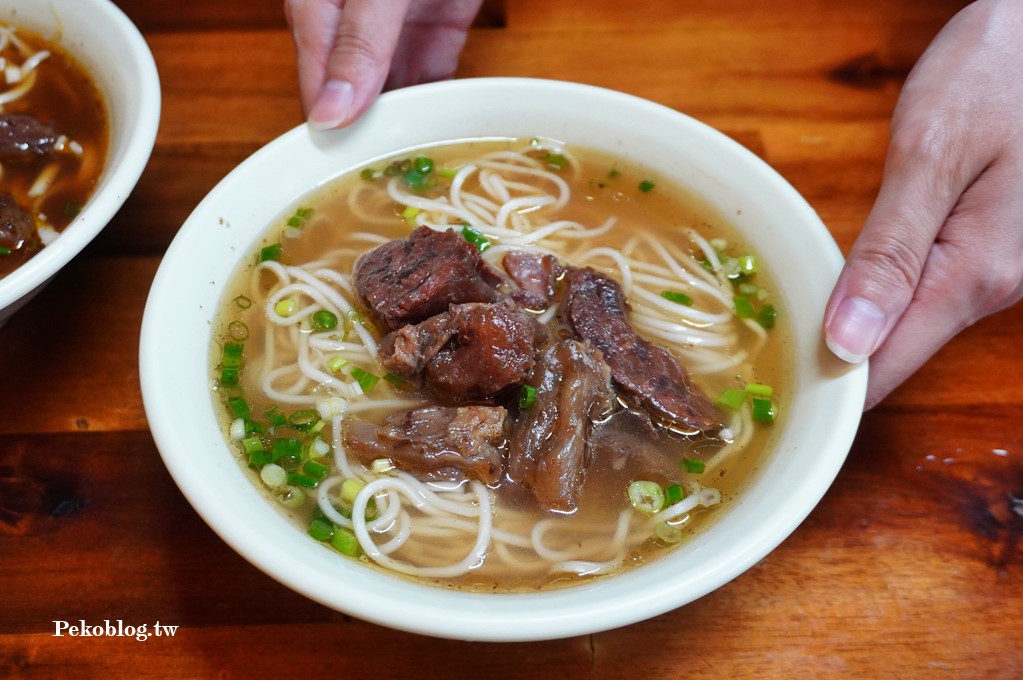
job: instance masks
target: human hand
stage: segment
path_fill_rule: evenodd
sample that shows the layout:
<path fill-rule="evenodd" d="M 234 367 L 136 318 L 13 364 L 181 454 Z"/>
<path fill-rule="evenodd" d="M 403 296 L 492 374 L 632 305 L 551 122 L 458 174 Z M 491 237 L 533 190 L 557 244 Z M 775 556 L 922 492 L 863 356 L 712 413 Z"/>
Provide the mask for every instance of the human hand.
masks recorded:
<path fill-rule="evenodd" d="M 301 101 L 311 126 L 323 129 L 346 126 L 360 117 L 382 90 L 453 77 L 469 28 L 483 0 L 285 0 L 285 13 L 296 45 Z"/>
<path fill-rule="evenodd" d="M 1023 77 L 1023 50 L 1019 50 L 1019 36 L 1023 34 L 1023 3 L 1018 0 L 980 0 L 965 8 L 942 29 L 909 75 L 892 118 L 891 138 L 880 192 L 834 289 L 825 313 L 825 337 L 834 354 L 853 363 L 871 357 L 866 408 L 871 408 L 908 377 L 953 336 L 981 318 L 1012 305 L 1023 296 Z"/>

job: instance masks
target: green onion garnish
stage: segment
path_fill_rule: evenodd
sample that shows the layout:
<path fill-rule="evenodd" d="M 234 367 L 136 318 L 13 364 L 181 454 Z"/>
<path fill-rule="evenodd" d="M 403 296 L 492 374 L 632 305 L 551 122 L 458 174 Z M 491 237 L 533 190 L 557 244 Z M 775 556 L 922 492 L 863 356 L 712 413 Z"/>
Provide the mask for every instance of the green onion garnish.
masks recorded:
<path fill-rule="evenodd" d="M 237 385 L 239 377 L 239 369 L 235 368 L 223 368 L 221 372 L 220 381 L 220 385 Z"/>
<path fill-rule="evenodd" d="M 637 511 L 648 515 L 652 515 L 664 508 L 665 498 L 663 490 L 657 483 L 650 481 L 634 481 L 628 487 L 627 492 L 630 503 Z"/>
<path fill-rule="evenodd" d="M 263 247 L 260 251 L 258 257 L 258 262 L 275 261 L 280 261 L 282 246 L 280 243 L 276 243 Z"/>
<path fill-rule="evenodd" d="M 747 394 L 745 390 L 731 387 L 724 390 L 718 398 L 715 403 L 719 407 L 732 411 L 737 410 L 745 400 Z"/>
<path fill-rule="evenodd" d="M 760 422 L 772 423 L 776 415 L 776 411 L 774 403 L 770 398 L 758 397 L 752 397 L 752 411 L 753 419 Z"/>
<path fill-rule="evenodd" d="M 773 388 L 772 386 L 760 383 L 750 383 L 745 386 L 744 391 L 748 394 L 755 396 L 769 397 L 773 395 Z"/>
<path fill-rule="evenodd" d="M 662 297 L 667 300 L 681 305 L 692 306 L 694 300 L 689 296 L 680 292 L 666 290 L 661 293 Z"/>
<path fill-rule="evenodd" d="M 401 217 L 411 226 L 415 226 L 415 217 L 421 212 L 421 208 L 409 205 L 402 210 Z"/>
<path fill-rule="evenodd" d="M 343 367 L 347 365 L 347 360 L 339 356 L 335 356 L 328 360 L 327 364 L 329 369 L 334 373 L 340 372 Z"/>
<path fill-rule="evenodd" d="M 301 453 L 301 443 L 296 439 L 282 437 L 275 440 L 270 451 L 273 462 L 289 457 L 298 458 Z"/>
<path fill-rule="evenodd" d="M 234 302 L 240 309 L 247 309 L 251 307 L 252 303 L 251 299 L 244 295 L 240 295 L 234 298 Z"/>
<path fill-rule="evenodd" d="M 232 397 L 228 399 L 228 404 L 232 412 L 237 418 L 241 418 L 246 420 L 251 419 L 251 413 L 249 407 L 243 397 Z"/>
<path fill-rule="evenodd" d="M 319 310 L 312 315 L 312 320 L 313 328 L 317 331 L 327 331 L 335 329 L 338 324 L 338 316 L 329 310 Z"/>
<path fill-rule="evenodd" d="M 758 271 L 757 259 L 752 255 L 745 255 L 738 258 L 738 266 L 740 274 L 751 275 Z"/>
<path fill-rule="evenodd" d="M 248 326 L 241 321 L 235 320 L 228 325 L 228 333 L 233 340 L 242 341 L 248 338 L 249 332 Z"/>
<path fill-rule="evenodd" d="M 681 501 L 685 498 L 685 493 L 681 486 L 677 484 L 672 484 L 665 488 L 665 495 L 666 505 L 670 506 Z"/>
<path fill-rule="evenodd" d="M 520 409 L 530 409 L 534 404 L 536 399 L 537 391 L 533 386 L 524 384 L 521 388 L 518 403 Z"/>
<path fill-rule="evenodd" d="M 564 155 L 555 153 L 548 153 L 543 159 L 544 162 L 551 167 L 559 171 L 564 169 L 568 163 L 567 159 Z"/>
<path fill-rule="evenodd" d="M 302 466 L 302 471 L 307 475 L 321 481 L 329 474 L 330 467 L 314 460 L 309 460 Z"/>
<path fill-rule="evenodd" d="M 358 367 L 352 367 L 350 370 L 350 374 L 356 381 L 358 383 L 364 394 L 368 394 L 380 379 L 378 376 L 368 372 Z"/>
<path fill-rule="evenodd" d="M 491 246 L 489 239 L 480 232 L 470 226 L 466 225 L 462 229 L 462 234 L 465 240 L 476 246 L 482 252 Z"/>
<path fill-rule="evenodd" d="M 330 541 L 334 536 L 335 531 L 333 524 L 327 520 L 320 518 L 316 518 L 311 521 L 308 531 L 309 535 L 318 541 Z"/>
<path fill-rule="evenodd" d="M 288 484 L 295 486 L 307 488 L 314 488 L 318 485 L 319 480 L 303 474 L 297 473 L 288 473 Z"/>
<path fill-rule="evenodd" d="M 293 298 L 282 298 L 274 306 L 274 312 L 282 317 L 288 317 L 296 311 L 298 304 Z"/>
<path fill-rule="evenodd" d="M 259 468 L 271 463 L 272 459 L 270 452 L 263 450 L 259 450 L 257 451 L 253 451 L 249 453 L 249 464 Z"/>
<path fill-rule="evenodd" d="M 263 450 L 263 445 L 262 440 L 258 437 L 249 437 L 242 440 L 241 443 L 246 452 L 250 453 Z"/>
<path fill-rule="evenodd" d="M 682 465 L 685 472 L 693 474 L 700 474 L 704 472 L 705 468 L 705 462 L 701 460 L 689 458 L 683 458 Z"/>
<path fill-rule="evenodd" d="M 277 406 L 271 406 L 265 410 L 263 414 L 273 427 L 281 427 L 287 425 L 287 420 L 285 416 L 277 410 Z"/>
<path fill-rule="evenodd" d="M 407 385 L 407 383 L 405 379 L 390 372 L 386 372 L 383 377 L 386 380 L 397 387 L 403 387 Z"/>
<path fill-rule="evenodd" d="M 316 409 L 302 409 L 291 414 L 288 418 L 289 424 L 294 428 L 301 431 L 308 431 L 320 421 L 320 415 Z"/>
<path fill-rule="evenodd" d="M 313 212 L 312 208 L 298 208 L 294 214 L 287 220 L 287 224 L 289 227 L 298 228 L 302 227 L 308 220 L 311 216 Z"/>
<path fill-rule="evenodd" d="M 369 181 L 375 179 L 377 175 L 375 170 L 370 167 L 366 167 L 361 170 L 360 175 L 361 179 Z"/>
<path fill-rule="evenodd" d="M 340 498 L 348 504 L 352 504 L 359 492 L 365 485 L 362 481 L 354 478 L 348 478 L 343 481 L 340 492 Z"/>
<path fill-rule="evenodd" d="M 769 329 L 774 327 L 778 314 L 777 310 L 771 305 L 764 305 L 757 315 L 757 322 L 764 328 Z"/>
<path fill-rule="evenodd" d="M 224 344 L 222 352 L 222 366 L 226 368 L 240 368 L 243 364 L 243 356 L 244 344 L 232 342 L 228 342 Z"/>
<path fill-rule="evenodd" d="M 651 191 L 655 187 L 654 183 L 648 180 L 643 180 L 638 187 L 641 192 L 647 193 Z"/>
<path fill-rule="evenodd" d="M 752 318 L 756 316 L 756 312 L 752 303 L 749 299 L 743 296 L 733 296 L 733 300 L 736 308 L 736 316 L 741 319 Z"/>
<path fill-rule="evenodd" d="M 342 554 L 352 557 L 358 557 L 360 553 L 360 545 L 358 540 L 352 532 L 344 528 L 338 528 L 335 532 L 330 544 Z"/>
<path fill-rule="evenodd" d="M 11 255 L 13 251 L 9 248 L 0 246 L 0 256 L 7 256 Z"/>

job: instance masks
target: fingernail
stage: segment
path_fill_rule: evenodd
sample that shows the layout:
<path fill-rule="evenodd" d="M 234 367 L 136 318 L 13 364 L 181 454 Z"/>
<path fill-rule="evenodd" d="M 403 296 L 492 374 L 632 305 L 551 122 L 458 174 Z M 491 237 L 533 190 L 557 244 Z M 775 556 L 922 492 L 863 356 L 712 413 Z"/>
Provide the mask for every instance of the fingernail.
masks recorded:
<path fill-rule="evenodd" d="M 323 130 L 332 129 L 344 123 L 354 101 L 354 89 L 351 83 L 338 80 L 329 80 L 321 89 L 309 113 L 308 122 L 312 128 Z"/>
<path fill-rule="evenodd" d="M 833 316 L 826 332 L 826 342 L 831 351 L 840 358 L 851 363 L 859 363 L 866 359 L 876 348 L 885 325 L 885 315 L 877 306 L 865 299 L 858 297 L 848 297 L 840 303 Z"/>

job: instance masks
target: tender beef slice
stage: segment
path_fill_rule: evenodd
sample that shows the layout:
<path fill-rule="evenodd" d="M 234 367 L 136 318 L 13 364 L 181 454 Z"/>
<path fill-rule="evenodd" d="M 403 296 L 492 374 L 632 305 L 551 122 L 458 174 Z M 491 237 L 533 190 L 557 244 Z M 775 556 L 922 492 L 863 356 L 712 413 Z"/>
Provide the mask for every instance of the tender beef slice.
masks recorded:
<path fill-rule="evenodd" d="M 590 436 L 590 452 L 594 469 L 606 467 L 619 472 L 630 479 L 661 479 L 670 480 L 678 477 L 681 447 L 664 428 L 659 428 L 654 425 L 646 411 L 639 409 L 624 409 L 615 413 L 609 418 L 595 424 Z"/>
<path fill-rule="evenodd" d="M 368 307 L 378 314 L 388 327 L 396 329 L 406 324 L 418 322 L 446 310 L 450 304 L 473 302 L 495 302 L 500 296 L 495 287 L 501 278 L 482 258 L 477 248 L 453 231 L 436 231 L 427 227 L 419 227 L 408 238 L 391 241 L 375 248 L 359 258 L 355 265 L 354 280 L 359 296 Z"/>
<path fill-rule="evenodd" d="M 538 310 L 546 309 L 554 298 L 558 281 L 565 274 L 565 269 L 556 258 L 548 254 L 539 254 L 526 251 L 512 251 L 505 255 L 502 264 L 517 288 L 512 294 L 513 299 L 526 308 Z"/>
<path fill-rule="evenodd" d="M 505 421 L 508 412 L 501 406 L 475 406 L 455 407 L 431 406 L 392 414 L 379 426 L 361 420 L 345 419 L 342 436 L 345 447 L 366 465 L 379 458 L 390 458 L 399 467 L 410 472 L 450 478 L 463 476 L 490 484 L 498 482 L 504 473 L 503 448 L 506 442 Z"/>
<path fill-rule="evenodd" d="M 531 489 L 541 507 L 551 511 L 573 512 L 579 505 L 587 464 L 587 441 L 592 421 L 606 416 L 614 407 L 615 397 L 610 378 L 610 371 L 600 352 L 588 344 L 569 339 L 564 339 L 546 347 L 529 382 L 536 388 L 536 398 L 531 407 L 522 411 L 513 426 L 509 447 L 509 476 L 515 481 Z"/>
<path fill-rule="evenodd" d="M 535 364 L 537 348 L 545 336 L 543 329 L 531 316 L 522 312 L 509 299 L 496 304 L 472 303 L 451 306 L 449 326 L 454 331 L 450 339 L 426 364 L 424 374 L 425 384 L 439 395 L 456 400 L 494 396 L 507 387 L 524 381 Z"/>
<path fill-rule="evenodd" d="M 6 161 L 19 160 L 27 160 L 48 155 L 53 149 L 56 142 L 57 136 L 53 129 L 30 116 L 24 115 L 0 114 L 0 160 Z"/>
<path fill-rule="evenodd" d="M 566 279 L 566 309 L 569 323 L 579 337 L 590 341 L 603 352 L 616 384 L 624 393 L 623 397 L 640 405 L 656 419 L 670 422 L 688 429 L 712 433 L 721 429 L 720 415 L 707 397 L 691 383 L 684 369 L 670 352 L 647 341 L 638 335 L 628 322 L 626 302 L 620 287 L 614 280 L 589 268 L 571 270 Z"/>
<path fill-rule="evenodd" d="M 452 317 L 449 312 L 443 312 L 417 324 L 408 324 L 386 335 L 380 342 L 377 355 L 378 359 L 385 368 L 396 375 L 406 378 L 416 378 L 441 349 L 456 333 L 456 328 L 451 322 Z"/>
<path fill-rule="evenodd" d="M 22 210 L 15 199 L 9 194 L 0 192 L 0 245 L 10 250 L 17 250 L 25 243 L 30 241 L 35 231 L 35 224 L 33 218 Z"/>

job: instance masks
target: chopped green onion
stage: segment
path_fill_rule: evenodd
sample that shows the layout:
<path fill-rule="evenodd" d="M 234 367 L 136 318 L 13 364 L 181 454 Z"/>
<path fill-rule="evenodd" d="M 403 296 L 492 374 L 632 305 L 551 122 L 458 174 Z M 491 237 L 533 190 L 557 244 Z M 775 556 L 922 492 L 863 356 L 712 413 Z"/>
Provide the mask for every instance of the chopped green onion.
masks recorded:
<path fill-rule="evenodd" d="M 685 471 L 685 472 L 693 474 L 702 474 L 705 470 L 705 462 L 701 460 L 689 458 L 683 458 L 682 465 Z"/>
<path fill-rule="evenodd" d="M 345 413 L 348 407 L 348 400 L 335 396 L 316 401 L 316 409 L 320 416 L 325 419 Z"/>
<path fill-rule="evenodd" d="M 370 167 L 366 167 L 361 170 L 360 175 L 362 179 L 367 181 L 375 179 L 377 175 L 376 171 Z"/>
<path fill-rule="evenodd" d="M 294 509 L 300 507 L 305 504 L 306 496 L 298 487 L 288 484 L 286 484 L 274 490 L 274 494 L 281 505 L 290 509 Z"/>
<path fill-rule="evenodd" d="M 288 317 L 292 315 L 298 307 L 298 303 L 292 298 L 282 298 L 274 305 L 274 312 L 282 317 Z"/>
<path fill-rule="evenodd" d="M 273 427 L 281 427 L 287 425 L 287 420 L 285 416 L 277 410 L 277 406 L 272 406 L 265 410 L 263 414 Z"/>
<path fill-rule="evenodd" d="M 291 414 L 288 418 L 289 424 L 294 428 L 301 431 L 309 431 L 314 425 L 320 421 L 320 415 L 316 409 L 302 409 Z"/>
<path fill-rule="evenodd" d="M 480 232 L 470 226 L 466 225 L 462 229 L 462 234 L 465 240 L 476 246 L 482 252 L 491 246 L 489 239 Z"/>
<path fill-rule="evenodd" d="M 298 458 L 301 453 L 301 443 L 296 439 L 282 437 L 275 440 L 270 451 L 272 459 L 275 462 L 284 458 L 291 457 Z"/>
<path fill-rule="evenodd" d="M 408 383 L 404 379 L 390 372 L 386 372 L 383 377 L 385 380 L 398 387 L 403 387 Z"/>
<path fill-rule="evenodd" d="M 408 204 L 402 211 L 401 216 L 410 226 L 415 226 L 415 217 L 421 212 L 420 208 Z"/>
<path fill-rule="evenodd" d="M 299 208 L 287 221 L 287 226 L 295 228 L 299 228 L 303 226 L 311 216 L 313 212 L 312 208 Z"/>
<path fill-rule="evenodd" d="M 295 486 L 309 488 L 315 488 L 318 484 L 320 480 L 314 478 L 300 473 L 288 473 L 288 483 Z"/>
<path fill-rule="evenodd" d="M 280 261 L 282 246 L 280 243 L 276 243 L 263 247 L 260 251 L 258 257 L 258 262 L 275 261 Z"/>
<path fill-rule="evenodd" d="M 259 434 L 266 432 L 264 428 L 261 424 L 256 421 L 252 420 L 245 420 L 245 434 L 252 434 L 254 433 Z"/>
<path fill-rule="evenodd" d="M 66 201 L 63 207 L 63 214 L 67 217 L 75 217 L 80 211 L 82 206 L 82 202 L 72 199 Z"/>
<path fill-rule="evenodd" d="M 327 331 L 335 329 L 338 324 L 338 316 L 329 310 L 319 310 L 312 315 L 312 320 L 313 328 L 317 331 Z"/>
<path fill-rule="evenodd" d="M 308 460 L 303 466 L 302 471 L 307 475 L 321 481 L 329 474 L 330 467 L 314 460 Z"/>
<path fill-rule="evenodd" d="M 741 319 L 756 317 L 756 312 L 752 303 L 749 299 L 743 296 L 733 296 L 733 300 L 736 308 L 736 316 Z"/>
<path fill-rule="evenodd" d="M 671 545 L 679 543 L 683 537 L 682 530 L 676 525 L 665 522 L 660 522 L 655 527 L 654 532 L 657 538 L 663 542 Z"/>
<path fill-rule="evenodd" d="M 459 172 L 458 168 L 443 168 L 437 171 L 438 174 L 447 179 L 453 179 Z"/>
<path fill-rule="evenodd" d="M 396 467 L 393 462 L 388 458 L 380 458 L 372 461 L 370 468 L 371 472 L 378 475 L 385 474 L 396 469 Z"/>
<path fill-rule="evenodd" d="M 327 520 L 320 518 L 315 518 L 311 522 L 307 533 L 316 540 L 325 542 L 333 539 L 335 532 L 334 525 Z"/>
<path fill-rule="evenodd" d="M 762 397 L 752 397 L 752 409 L 753 419 L 760 422 L 770 423 L 774 421 L 776 414 L 776 409 L 774 403 L 771 399 Z"/>
<path fill-rule="evenodd" d="M 681 501 L 685 498 L 685 493 L 682 487 L 677 484 L 672 484 L 665 488 L 665 495 L 666 505 L 670 506 Z"/>
<path fill-rule="evenodd" d="M 240 368 L 243 363 L 243 354 L 244 346 L 239 343 L 229 342 L 224 344 L 222 354 L 222 366 L 226 368 Z"/>
<path fill-rule="evenodd" d="M 659 511 L 664 507 L 665 499 L 664 493 L 661 487 L 657 483 L 650 481 L 634 481 L 628 487 L 627 492 L 630 503 L 636 510 L 644 514 L 653 515 Z"/>
<path fill-rule="evenodd" d="M 643 180 L 638 187 L 641 192 L 648 193 L 655 187 L 654 183 L 648 180 Z"/>
<path fill-rule="evenodd" d="M 366 485 L 361 481 L 354 478 L 348 478 L 343 481 L 340 492 L 341 499 L 349 504 L 352 504 L 359 492 Z"/>
<path fill-rule="evenodd" d="M 548 153 L 542 160 L 551 167 L 557 170 L 562 170 L 567 166 L 568 162 L 567 158 L 564 155 L 555 153 Z"/>
<path fill-rule="evenodd" d="M 521 388 L 518 403 L 520 409 L 529 409 L 534 405 L 536 398 L 537 392 L 536 388 L 525 383 Z"/>
<path fill-rule="evenodd" d="M 228 324 L 228 333 L 231 338 L 235 340 L 242 341 L 248 338 L 249 333 L 249 329 L 247 325 L 241 321 L 235 320 Z"/>
<path fill-rule="evenodd" d="M 742 282 L 738 284 L 737 289 L 740 294 L 747 297 L 757 295 L 761 290 L 755 285 L 747 282 Z"/>
<path fill-rule="evenodd" d="M 692 306 L 694 300 L 689 296 L 680 292 L 666 290 L 661 293 L 662 297 L 667 300 L 681 305 Z"/>
<path fill-rule="evenodd" d="M 242 440 L 241 443 L 245 451 L 249 453 L 263 450 L 263 441 L 258 437 L 249 437 Z"/>
<path fill-rule="evenodd" d="M 11 255 L 13 251 L 9 248 L 0 246 L 0 256 L 7 256 Z"/>
<path fill-rule="evenodd" d="M 233 301 L 239 308 L 243 309 L 247 309 L 251 307 L 252 303 L 251 299 L 243 295 L 238 295 Z"/>
<path fill-rule="evenodd" d="M 266 486 L 272 489 L 276 489 L 287 483 L 287 472 L 280 466 L 273 463 L 270 463 L 263 466 L 260 472 L 260 477 Z"/>
<path fill-rule="evenodd" d="M 760 383 L 750 383 L 745 386 L 744 391 L 748 394 L 758 396 L 769 397 L 773 395 L 773 388 L 772 386 Z"/>
<path fill-rule="evenodd" d="M 343 528 L 338 528 L 335 532 L 331 540 L 331 545 L 342 554 L 352 557 L 358 557 L 361 551 L 359 541 L 354 534 L 350 530 Z"/>
<path fill-rule="evenodd" d="M 259 450 L 257 451 L 253 451 L 249 453 L 249 464 L 256 467 L 262 467 L 272 462 L 271 453 L 264 450 Z"/>
<path fill-rule="evenodd" d="M 343 367 L 349 364 L 347 360 L 339 356 L 335 356 L 328 360 L 327 364 L 329 369 L 334 373 L 339 373 Z"/>
<path fill-rule="evenodd" d="M 764 305 L 757 315 L 757 322 L 764 328 L 769 329 L 774 327 L 778 314 L 777 310 L 771 305 Z"/>
<path fill-rule="evenodd" d="M 229 407 L 234 415 L 238 418 L 247 419 L 251 419 L 251 413 L 249 407 L 244 398 L 240 397 L 232 397 L 228 399 Z"/>
<path fill-rule="evenodd" d="M 374 374 L 368 372 L 358 367 L 352 367 L 349 372 L 351 375 L 359 385 L 364 394 L 368 394 L 373 388 L 379 380 L 380 378 Z"/>
<path fill-rule="evenodd" d="M 239 369 L 233 368 L 224 368 L 221 373 L 220 382 L 223 385 L 238 385 Z"/>
<path fill-rule="evenodd" d="M 732 387 L 729 387 L 724 390 L 718 398 L 715 403 L 719 407 L 732 411 L 737 410 L 745 400 L 747 394 L 744 390 Z"/>
<path fill-rule="evenodd" d="M 752 275 L 758 271 L 757 259 L 752 255 L 745 255 L 738 258 L 738 262 L 739 272 L 745 275 Z"/>

